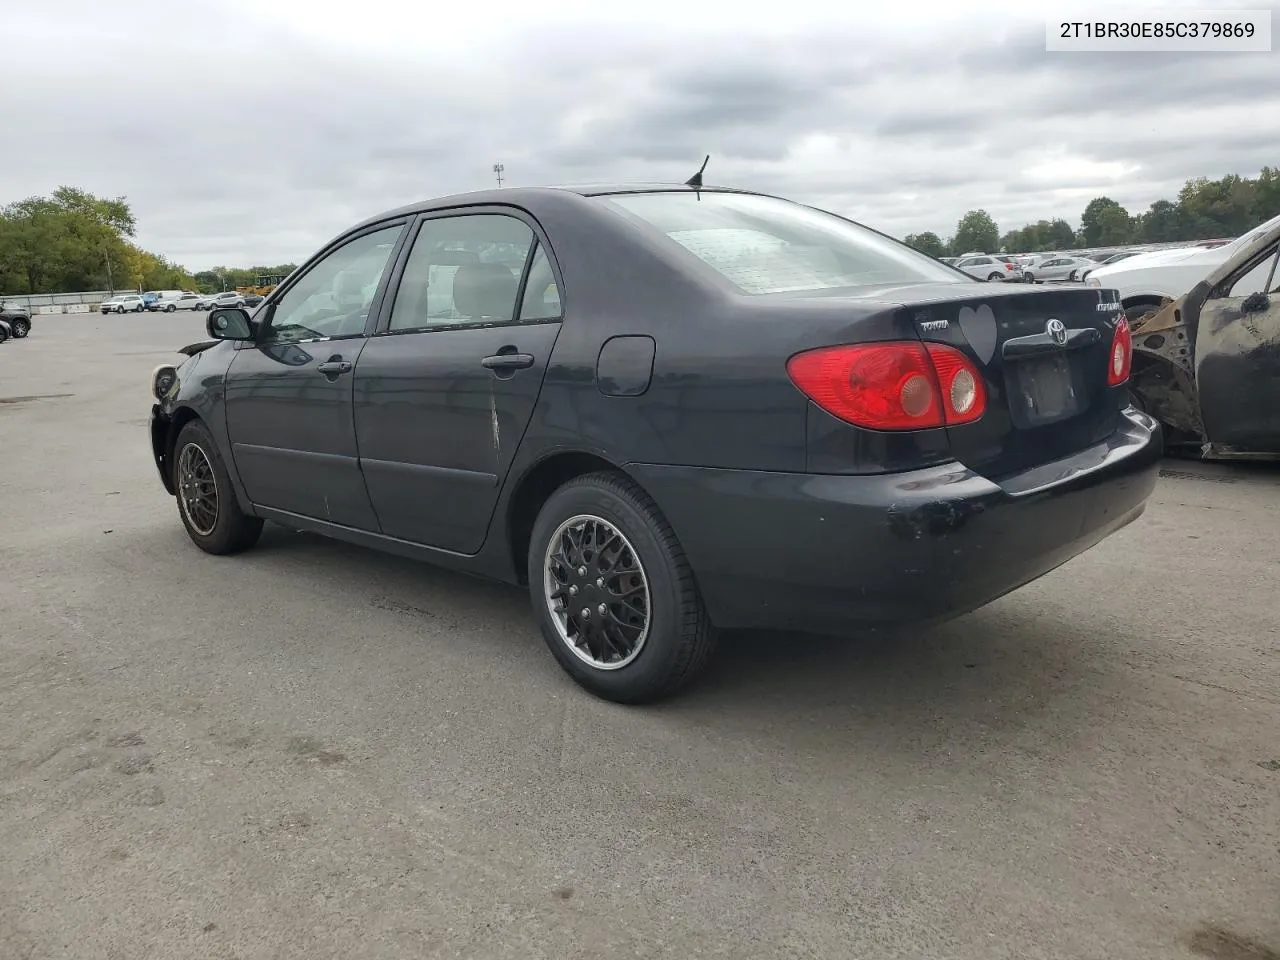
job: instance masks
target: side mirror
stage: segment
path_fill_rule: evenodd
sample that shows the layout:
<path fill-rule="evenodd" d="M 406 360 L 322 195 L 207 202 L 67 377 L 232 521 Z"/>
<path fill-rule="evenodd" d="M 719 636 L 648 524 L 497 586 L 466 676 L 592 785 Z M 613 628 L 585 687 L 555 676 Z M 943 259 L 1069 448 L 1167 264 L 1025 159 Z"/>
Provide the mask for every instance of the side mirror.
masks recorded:
<path fill-rule="evenodd" d="M 253 325 L 248 312 L 240 308 L 218 308 L 209 313 L 206 323 L 207 331 L 212 338 L 220 340 L 247 341 L 254 339 Z"/>

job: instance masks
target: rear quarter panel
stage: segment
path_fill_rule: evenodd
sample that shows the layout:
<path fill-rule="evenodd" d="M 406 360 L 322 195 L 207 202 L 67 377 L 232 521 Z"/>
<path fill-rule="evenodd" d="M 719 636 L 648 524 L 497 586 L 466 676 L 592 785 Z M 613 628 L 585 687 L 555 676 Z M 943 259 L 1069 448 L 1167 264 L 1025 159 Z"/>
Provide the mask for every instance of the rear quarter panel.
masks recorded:
<path fill-rule="evenodd" d="M 794 353 L 816 345 L 917 335 L 883 304 L 850 305 L 816 299 L 783 300 L 735 295 L 684 263 L 681 255 L 595 202 L 581 197 L 533 211 L 549 237 L 563 276 L 565 317 L 517 466 L 552 449 L 582 449 L 620 464 L 639 462 L 758 470 L 805 471 L 809 402 L 787 377 L 786 361 Z M 643 394 L 621 397 L 602 394 L 596 373 L 601 348 L 609 338 L 628 335 L 650 336 L 655 342 L 651 381 Z"/>

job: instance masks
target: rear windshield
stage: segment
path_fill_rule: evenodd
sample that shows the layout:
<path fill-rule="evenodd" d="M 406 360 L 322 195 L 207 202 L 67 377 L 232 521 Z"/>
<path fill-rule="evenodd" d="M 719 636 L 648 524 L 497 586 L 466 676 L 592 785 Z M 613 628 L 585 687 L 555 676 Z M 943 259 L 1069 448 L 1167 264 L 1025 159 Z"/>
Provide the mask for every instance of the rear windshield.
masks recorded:
<path fill-rule="evenodd" d="M 690 193 L 612 195 L 598 199 L 656 229 L 716 271 L 743 293 L 757 295 L 825 290 L 881 284 L 932 282 L 968 283 L 971 279 L 904 245 L 842 218 L 802 205 L 772 197 L 708 192 Z"/>

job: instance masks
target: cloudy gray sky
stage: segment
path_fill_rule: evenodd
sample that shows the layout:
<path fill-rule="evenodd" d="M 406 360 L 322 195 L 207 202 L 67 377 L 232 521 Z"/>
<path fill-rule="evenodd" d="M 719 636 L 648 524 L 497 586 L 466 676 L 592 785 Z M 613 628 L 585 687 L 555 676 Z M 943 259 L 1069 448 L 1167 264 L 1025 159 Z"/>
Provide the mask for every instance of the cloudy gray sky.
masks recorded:
<path fill-rule="evenodd" d="M 777 192 L 834 209 L 897 235 L 928 229 L 947 236 L 966 209 L 983 206 L 1005 230 L 1042 217 L 1077 219 L 1087 200 L 1104 192 L 1135 210 L 1176 192 L 1188 176 L 1254 173 L 1280 161 L 1280 54 L 1046 53 L 1045 18 L 1079 19 L 1107 4 L 793 0 L 749 4 L 692 0 L 424 3 L 419 0 L 185 0 L 0 0 L 6 33 L 0 103 L 0 203 L 71 184 L 132 201 L 142 245 L 192 268 L 299 260 L 352 221 L 416 199 L 493 185 L 492 163 L 501 160 L 510 185 L 621 180 L 685 179 L 709 152 L 708 181 Z M 1159 7 L 1278 9 L 1277 3 L 1164 2 Z"/>

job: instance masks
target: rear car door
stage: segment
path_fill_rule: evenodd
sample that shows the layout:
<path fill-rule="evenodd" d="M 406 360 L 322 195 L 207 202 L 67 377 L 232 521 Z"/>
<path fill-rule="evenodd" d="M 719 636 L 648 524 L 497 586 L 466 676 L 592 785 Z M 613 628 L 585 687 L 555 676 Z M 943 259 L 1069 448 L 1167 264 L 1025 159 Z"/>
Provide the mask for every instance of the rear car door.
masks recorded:
<path fill-rule="evenodd" d="M 464 554 L 476 553 L 484 541 L 501 485 L 531 416 L 562 318 L 558 270 L 535 221 L 509 209 L 476 208 L 422 219 L 385 318 L 359 358 L 355 371 L 355 422 L 363 475 L 384 534 Z"/>
<path fill-rule="evenodd" d="M 257 342 L 244 344 L 236 353 L 226 376 L 226 418 L 234 461 L 250 500 L 262 506 L 364 530 L 378 529 L 360 471 L 352 413 L 353 368 L 366 342 L 368 319 L 383 294 L 389 277 L 387 268 L 406 228 L 404 220 L 373 227 L 341 242 L 314 263 L 260 314 L 261 332 Z"/>
<path fill-rule="evenodd" d="M 1280 241 L 1245 261 L 1218 289 L 1226 295 L 1215 297 L 1212 292 L 1202 305 L 1195 332 L 1195 369 L 1203 426 L 1210 442 L 1252 451 L 1280 451 Z"/>

